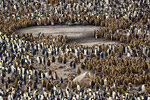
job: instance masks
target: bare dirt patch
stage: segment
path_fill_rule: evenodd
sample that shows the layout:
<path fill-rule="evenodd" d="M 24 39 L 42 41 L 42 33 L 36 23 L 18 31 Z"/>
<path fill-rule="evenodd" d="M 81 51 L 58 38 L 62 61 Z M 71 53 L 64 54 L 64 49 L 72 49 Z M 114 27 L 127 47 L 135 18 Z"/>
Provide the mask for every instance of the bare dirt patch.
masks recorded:
<path fill-rule="evenodd" d="M 90 46 L 98 44 L 118 44 L 118 42 L 111 41 L 103 39 L 95 39 L 93 36 L 93 32 L 94 30 L 99 28 L 99 26 L 67 26 L 63 25 L 63 26 L 58 25 L 56 26 L 36 26 L 25 28 L 20 29 L 15 32 L 22 33 L 33 33 L 33 34 L 36 38 L 40 32 L 45 34 L 46 35 L 53 35 L 51 36 L 56 37 L 58 35 L 67 35 L 69 39 L 68 42 L 68 43 L 72 43 L 76 42 L 77 44 L 86 45 Z"/>

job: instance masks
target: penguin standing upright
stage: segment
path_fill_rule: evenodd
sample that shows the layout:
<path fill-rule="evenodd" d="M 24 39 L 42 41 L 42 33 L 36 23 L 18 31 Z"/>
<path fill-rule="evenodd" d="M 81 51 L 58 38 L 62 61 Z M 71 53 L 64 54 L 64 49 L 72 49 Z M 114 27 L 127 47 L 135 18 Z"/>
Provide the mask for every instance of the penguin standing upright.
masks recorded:
<path fill-rule="evenodd" d="M 146 90 L 144 83 L 141 88 L 143 93 L 144 91 L 145 93 L 145 88 Z"/>
<path fill-rule="evenodd" d="M 50 66 L 51 64 L 50 59 L 48 59 L 47 62 L 47 66 Z"/>
<path fill-rule="evenodd" d="M 72 65 L 72 66 L 75 70 L 76 67 L 76 64 L 73 60 Z"/>
<path fill-rule="evenodd" d="M 78 67 L 76 71 L 76 72 L 78 75 L 81 74 L 81 69 Z"/>
<path fill-rule="evenodd" d="M 93 89 L 95 85 L 95 81 L 94 83 L 93 79 L 90 83 L 90 85 L 91 89 Z"/>

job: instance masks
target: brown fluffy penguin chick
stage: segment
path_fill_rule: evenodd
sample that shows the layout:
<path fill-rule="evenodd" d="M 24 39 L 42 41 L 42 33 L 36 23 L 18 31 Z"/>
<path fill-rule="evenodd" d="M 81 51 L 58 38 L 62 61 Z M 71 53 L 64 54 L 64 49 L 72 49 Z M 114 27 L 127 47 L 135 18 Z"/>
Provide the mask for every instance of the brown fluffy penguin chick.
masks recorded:
<path fill-rule="evenodd" d="M 46 87 L 46 80 L 44 78 L 42 81 L 42 86 L 45 87 Z"/>
<path fill-rule="evenodd" d="M 67 61 L 66 57 L 63 57 L 63 62 L 65 65 Z"/>
<path fill-rule="evenodd" d="M 61 63 L 62 63 L 62 58 L 59 54 L 58 58 L 58 62 Z"/>
<path fill-rule="evenodd" d="M 120 39 L 120 42 L 123 42 L 121 43 L 125 42 L 125 36 L 122 35 Z"/>
<path fill-rule="evenodd" d="M 83 69 L 85 69 L 85 67 L 82 61 L 80 64 L 80 68 Z"/>
<path fill-rule="evenodd" d="M 78 66 L 76 72 L 78 75 L 81 74 L 81 70 Z"/>
<path fill-rule="evenodd" d="M 46 89 L 49 90 L 53 87 L 51 83 L 49 82 L 47 82 L 46 85 Z"/>
<path fill-rule="evenodd" d="M 123 84 L 122 89 L 124 92 L 127 90 L 127 86 L 125 85 L 124 86 Z"/>
<path fill-rule="evenodd" d="M 32 87 L 32 81 L 29 80 L 27 84 L 28 87 Z"/>
<path fill-rule="evenodd" d="M 83 59 L 84 57 L 83 53 L 80 53 L 80 59 Z"/>
<path fill-rule="evenodd" d="M 77 83 L 72 81 L 71 84 L 72 82 L 72 88 L 76 88 L 77 87 Z"/>
<path fill-rule="evenodd" d="M 72 59 L 73 57 L 73 53 L 69 53 L 69 58 Z"/>
<path fill-rule="evenodd" d="M 19 79 L 19 75 L 15 80 L 14 83 L 14 87 L 17 87 Z"/>
<path fill-rule="evenodd" d="M 73 59 L 76 64 L 78 62 L 78 58 L 76 57 Z"/>
<path fill-rule="evenodd" d="M 92 66 L 90 62 L 88 65 L 88 70 L 91 70 L 92 68 Z"/>
<path fill-rule="evenodd" d="M 55 62 L 55 56 L 52 56 L 51 61 L 54 62 Z"/>
<path fill-rule="evenodd" d="M 50 59 L 48 59 L 47 62 L 47 66 L 50 66 L 51 64 Z"/>

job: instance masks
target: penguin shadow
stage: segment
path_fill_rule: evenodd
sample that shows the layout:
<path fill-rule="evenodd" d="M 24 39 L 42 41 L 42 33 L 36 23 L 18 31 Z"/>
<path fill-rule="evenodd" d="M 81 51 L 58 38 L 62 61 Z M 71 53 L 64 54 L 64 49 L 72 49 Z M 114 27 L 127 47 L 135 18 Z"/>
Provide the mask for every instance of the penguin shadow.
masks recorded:
<path fill-rule="evenodd" d="M 68 44 L 76 42 L 77 43 L 86 43 L 91 41 L 89 40 L 95 40 L 97 41 L 102 40 L 100 38 L 96 40 L 93 36 L 92 37 L 92 33 L 90 34 L 83 35 L 79 37 L 69 37 L 67 41 L 68 43 Z"/>
<path fill-rule="evenodd" d="M 103 43 L 111 42 L 115 42 L 119 43 L 117 41 L 107 40 L 103 38 L 99 38 L 95 39 L 92 33 L 90 34 L 86 34 L 79 37 L 69 37 L 67 41 L 68 44 L 75 43 L 89 43 L 93 42 L 92 43 L 96 42 Z"/>

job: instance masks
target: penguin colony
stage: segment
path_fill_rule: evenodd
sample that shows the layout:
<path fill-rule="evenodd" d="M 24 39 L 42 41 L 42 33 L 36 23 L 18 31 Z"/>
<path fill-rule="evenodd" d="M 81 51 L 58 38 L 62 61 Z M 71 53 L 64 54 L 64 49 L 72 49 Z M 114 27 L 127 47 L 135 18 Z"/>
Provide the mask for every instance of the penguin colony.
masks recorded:
<path fill-rule="evenodd" d="M 150 55 L 150 39 L 149 35 L 150 31 L 150 0 L 0 0 L 0 73 L 0 100 L 105 100 L 103 99 L 110 100 L 150 100 L 150 63 L 149 59 Z M 18 29 L 35 25 L 56 25 L 54 24 L 67 25 L 97 25 L 101 27 L 97 30 L 93 30 L 93 36 L 96 38 L 103 38 L 114 41 L 120 41 L 122 45 L 94 45 L 91 47 L 75 44 L 67 44 L 67 36 L 59 35 L 55 38 L 51 38 L 51 36 L 46 36 L 41 32 L 38 37 L 33 37 L 32 33 L 24 34 L 20 34 L 13 32 Z M 86 71 L 90 73 L 85 76 L 90 80 L 74 81 L 77 76 Z M 60 76 L 58 70 L 60 69 L 64 69 L 65 73 L 71 73 L 65 78 Z M 57 64 L 61 64 L 63 66 L 57 66 Z M 74 70 L 74 74 L 70 72 Z"/>

